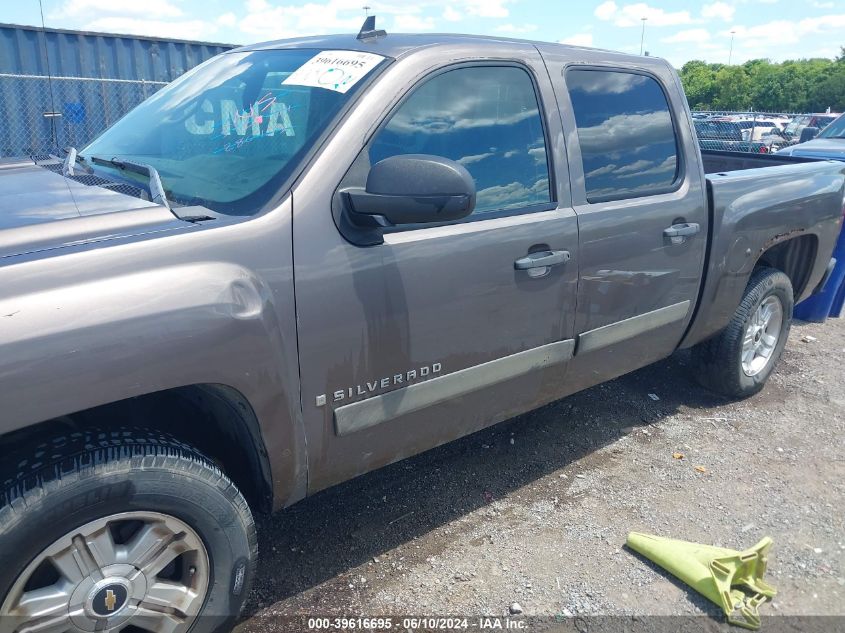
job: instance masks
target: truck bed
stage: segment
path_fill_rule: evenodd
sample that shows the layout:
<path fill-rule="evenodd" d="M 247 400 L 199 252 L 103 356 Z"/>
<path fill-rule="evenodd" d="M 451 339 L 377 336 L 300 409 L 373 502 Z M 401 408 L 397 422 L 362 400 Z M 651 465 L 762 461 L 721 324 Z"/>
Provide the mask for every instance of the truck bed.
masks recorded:
<path fill-rule="evenodd" d="M 701 153 L 705 174 L 713 174 L 732 171 L 737 171 L 767 167 L 811 162 L 817 159 L 779 154 L 741 152 L 735 151 L 710 150 L 702 149 Z"/>
<path fill-rule="evenodd" d="M 780 242 L 795 238 L 789 251 L 778 252 L 790 261 L 779 262 L 782 269 L 803 270 L 802 276 L 793 280 L 796 303 L 807 297 L 824 273 L 829 259 L 820 257 L 810 269 L 790 263 L 815 260 L 817 252 L 830 253 L 839 234 L 845 187 L 845 163 L 779 155 L 705 151 L 702 155 L 706 175 L 711 239 L 697 316 L 682 346 L 688 346 L 705 339 L 726 326 L 740 300 L 751 269 L 760 255 Z"/>

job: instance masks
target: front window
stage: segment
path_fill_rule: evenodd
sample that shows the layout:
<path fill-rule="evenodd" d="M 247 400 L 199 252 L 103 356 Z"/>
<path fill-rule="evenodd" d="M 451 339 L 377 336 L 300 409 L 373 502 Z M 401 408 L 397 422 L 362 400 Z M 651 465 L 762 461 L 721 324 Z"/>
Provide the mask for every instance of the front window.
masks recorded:
<path fill-rule="evenodd" d="M 223 214 L 248 215 L 260 210 L 290 177 L 315 140 L 385 58 L 371 53 L 301 49 L 226 53 L 208 61 L 159 91 L 125 116 L 80 152 L 86 162 L 110 176 L 146 184 L 146 177 L 90 161 L 93 156 L 108 160 L 114 158 L 151 165 L 159 172 L 168 200 L 177 205 L 200 205 Z"/>
<path fill-rule="evenodd" d="M 512 66 L 481 66 L 455 69 L 436 76 L 419 87 L 399 108 L 369 146 L 369 157 L 372 164 L 392 156 L 406 154 L 431 154 L 451 159 L 463 165 L 473 177 L 478 191 L 474 215 L 529 209 L 536 206 L 548 206 L 551 200 L 548 163 L 543 126 L 533 82 L 525 70 Z"/>

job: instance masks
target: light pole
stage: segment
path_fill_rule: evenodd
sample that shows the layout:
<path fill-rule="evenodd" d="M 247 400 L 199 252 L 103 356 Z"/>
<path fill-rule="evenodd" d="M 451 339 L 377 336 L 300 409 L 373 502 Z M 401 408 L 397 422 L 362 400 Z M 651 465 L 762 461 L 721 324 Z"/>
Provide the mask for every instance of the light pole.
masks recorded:
<path fill-rule="evenodd" d="M 646 20 L 649 19 L 646 17 L 642 17 L 641 19 L 642 23 L 641 38 L 640 55 L 644 54 L 643 53 L 644 32 Z"/>
<path fill-rule="evenodd" d="M 734 41 L 735 31 L 733 30 L 729 33 L 731 33 L 731 39 L 729 53 L 728 65 L 731 65 L 732 54 L 732 50 Z"/>

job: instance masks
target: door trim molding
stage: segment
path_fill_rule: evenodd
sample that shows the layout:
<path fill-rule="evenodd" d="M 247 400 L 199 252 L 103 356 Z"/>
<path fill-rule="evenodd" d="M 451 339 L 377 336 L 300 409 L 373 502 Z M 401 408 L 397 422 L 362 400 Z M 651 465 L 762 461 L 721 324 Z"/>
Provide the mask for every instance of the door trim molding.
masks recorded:
<path fill-rule="evenodd" d="M 580 354 L 606 347 L 649 331 L 684 319 L 688 314 L 691 302 L 688 300 L 632 317 L 581 333 L 578 337 L 577 354 Z"/>
<path fill-rule="evenodd" d="M 415 384 L 380 395 L 339 407 L 334 412 L 335 431 L 337 436 L 346 436 L 352 433 L 381 424 L 395 418 L 531 372 L 535 370 L 566 362 L 572 358 L 575 347 L 575 339 L 566 339 L 520 352 Z"/>

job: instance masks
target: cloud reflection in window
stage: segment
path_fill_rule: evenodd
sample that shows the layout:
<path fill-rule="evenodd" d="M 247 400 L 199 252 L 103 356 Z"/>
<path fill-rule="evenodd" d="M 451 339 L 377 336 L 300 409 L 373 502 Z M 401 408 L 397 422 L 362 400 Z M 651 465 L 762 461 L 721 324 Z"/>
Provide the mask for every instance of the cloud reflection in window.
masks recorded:
<path fill-rule="evenodd" d="M 566 78 L 575 116 L 585 175 L 587 198 L 636 196 L 670 187 L 677 177 L 677 149 L 674 129 L 665 95 L 656 81 L 648 76 L 624 72 L 575 69 L 568 72 Z"/>
<path fill-rule="evenodd" d="M 465 166 L 476 182 L 477 198 L 474 214 L 525 207 L 550 201 L 549 179 L 543 130 L 534 88 L 529 76 L 524 70 L 514 67 L 482 66 L 452 70 L 437 76 L 423 84 L 403 103 L 370 147 L 370 161 L 374 163 L 394 155 L 416 153 L 436 155 L 454 160 Z"/>

